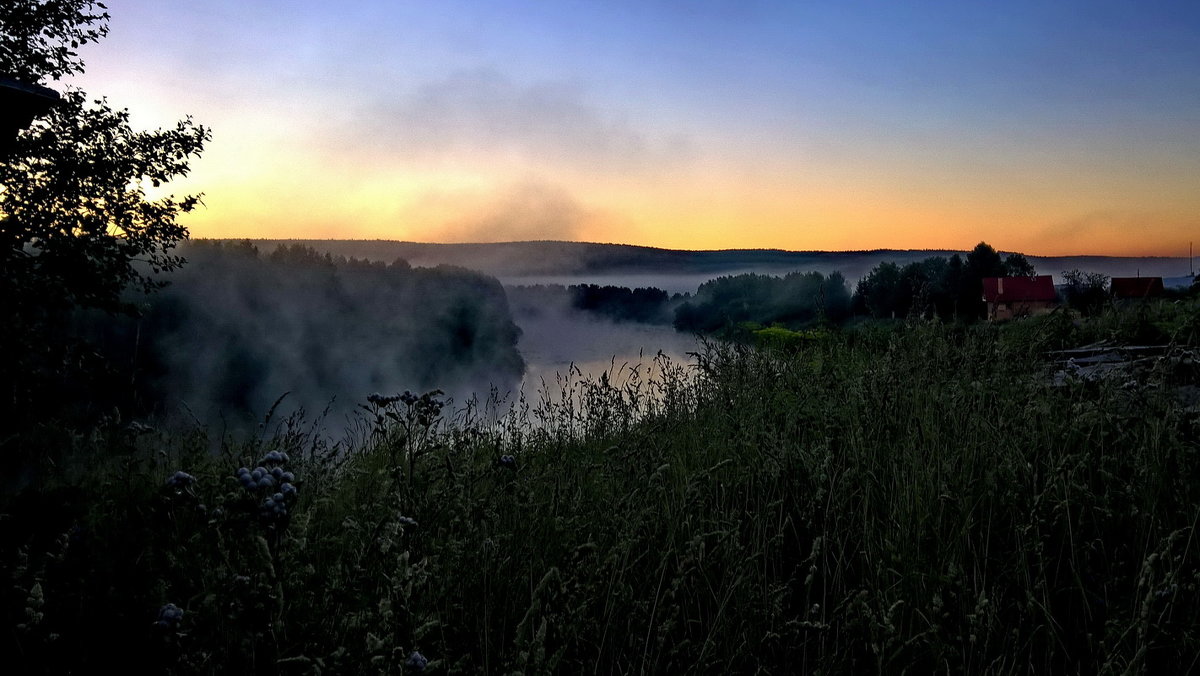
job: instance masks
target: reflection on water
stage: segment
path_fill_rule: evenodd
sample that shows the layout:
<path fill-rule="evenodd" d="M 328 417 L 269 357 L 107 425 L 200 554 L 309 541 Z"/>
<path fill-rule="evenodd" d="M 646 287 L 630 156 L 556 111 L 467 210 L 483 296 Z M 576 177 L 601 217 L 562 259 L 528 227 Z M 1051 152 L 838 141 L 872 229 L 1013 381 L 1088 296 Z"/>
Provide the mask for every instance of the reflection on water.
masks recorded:
<path fill-rule="evenodd" d="M 697 341 L 693 336 L 677 332 L 669 325 L 653 325 L 633 323 L 617 323 L 592 317 L 580 312 L 563 311 L 542 313 L 537 316 L 519 316 L 515 318 L 523 333 L 517 347 L 528 365 L 522 386 L 527 397 L 537 394 L 544 383 L 553 387 L 559 376 L 566 377 L 572 365 L 580 372 L 574 379 L 599 378 L 602 373 L 609 372 L 611 379 L 618 383 L 631 367 L 641 365 L 643 376 L 654 376 L 654 360 L 659 351 L 676 363 L 687 363 L 691 360 L 686 353 L 697 351 Z"/>

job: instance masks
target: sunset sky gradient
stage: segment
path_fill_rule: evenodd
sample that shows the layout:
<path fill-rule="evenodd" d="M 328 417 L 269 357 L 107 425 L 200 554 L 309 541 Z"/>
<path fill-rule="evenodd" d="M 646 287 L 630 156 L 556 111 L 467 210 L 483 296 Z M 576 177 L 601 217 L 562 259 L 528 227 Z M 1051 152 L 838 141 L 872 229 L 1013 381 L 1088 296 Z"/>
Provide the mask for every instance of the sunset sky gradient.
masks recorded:
<path fill-rule="evenodd" d="M 739 248 L 827 249 L 968 248 L 983 239 L 999 249 L 1037 254 L 1186 255 L 1188 242 L 1200 234 L 1200 2 L 991 2 L 658 2 L 461 2 L 220 0 L 192 3 L 157 0 L 109 0 L 111 35 L 81 51 L 89 69 L 73 82 L 131 112 L 137 126 L 165 126 L 188 114 L 213 129 L 214 140 L 177 192 L 203 191 L 207 207 L 184 220 L 196 237 L 378 238 L 429 241 L 585 240 L 692 249 Z"/>

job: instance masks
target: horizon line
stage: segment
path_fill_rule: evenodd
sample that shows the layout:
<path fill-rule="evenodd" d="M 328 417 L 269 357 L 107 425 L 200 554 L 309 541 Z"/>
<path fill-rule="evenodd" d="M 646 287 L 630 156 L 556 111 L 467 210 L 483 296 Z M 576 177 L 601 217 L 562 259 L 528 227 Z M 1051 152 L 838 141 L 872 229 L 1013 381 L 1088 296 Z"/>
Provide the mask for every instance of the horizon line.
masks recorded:
<path fill-rule="evenodd" d="M 661 251 L 689 253 L 772 252 L 806 254 L 826 254 L 830 253 L 863 254 L 890 252 L 917 252 L 967 254 L 975 247 L 964 249 L 940 248 L 883 248 L 861 249 L 786 249 L 775 247 L 756 247 L 709 249 L 682 249 L 616 242 L 603 242 L 576 240 L 517 240 L 494 242 L 427 242 L 411 240 L 376 238 L 254 237 L 189 237 L 186 241 L 239 241 L 262 242 L 344 242 L 408 244 L 424 246 L 496 246 L 534 244 L 560 244 L 625 247 Z M 994 249 L 1001 254 L 1015 254 L 1042 259 L 1065 258 L 1083 258 L 1192 260 L 1194 256 L 1171 256 L 1159 254 L 1143 255 L 1122 255 L 1083 253 L 1061 254 L 1040 254 L 1002 249 Z"/>

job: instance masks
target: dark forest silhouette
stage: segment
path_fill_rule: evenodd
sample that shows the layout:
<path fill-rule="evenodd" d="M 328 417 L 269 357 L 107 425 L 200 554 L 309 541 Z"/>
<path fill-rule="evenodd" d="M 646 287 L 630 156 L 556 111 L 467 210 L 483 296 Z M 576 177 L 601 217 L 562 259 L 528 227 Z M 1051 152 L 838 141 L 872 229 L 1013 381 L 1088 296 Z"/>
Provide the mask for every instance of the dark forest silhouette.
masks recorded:
<path fill-rule="evenodd" d="M 358 402 L 374 391 L 441 388 L 458 391 L 517 381 L 525 366 L 516 348 L 519 332 L 510 315 L 504 291 L 495 279 L 456 267 L 412 268 L 403 259 L 387 264 L 323 255 L 302 246 L 283 247 L 263 256 L 251 243 L 191 243 L 182 249 L 190 264 L 172 276 L 172 284 L 155 295 L 141 318 L 114 320 L 94 317 L 90 328 L 114 364 L 123 364 L 122 379 L 134 383 L 131 393 L 142 410 L 173 409 L 184 403 L 195 408 L 245 417 L 261 415 L 278 396 L 290 391 L 291 402 L 319 409 L 335 396 Z"/>

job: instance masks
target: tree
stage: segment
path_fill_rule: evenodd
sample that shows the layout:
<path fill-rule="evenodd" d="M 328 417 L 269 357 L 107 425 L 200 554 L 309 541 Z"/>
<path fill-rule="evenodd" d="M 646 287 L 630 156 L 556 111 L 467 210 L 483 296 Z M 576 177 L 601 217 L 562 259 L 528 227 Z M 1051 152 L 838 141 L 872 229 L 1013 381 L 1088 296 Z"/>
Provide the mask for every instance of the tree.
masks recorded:
<path fill-rule="evenodd" d="M 1032 277 L 1036 275 L 1036 271 L 1034 267 L 1022 253 L 1014 253 L 1007 256 L 1004 261 L 1004 267 L 1006 276 L 1013 277 Z"/>
<path fill-rule="evenodd" d="M 68 88 L 51 111 L 19 134 L 11 150 L 0 158 L 0 320 L 9 324 L 1 339 L 5 390 L 19 400 L 26 380 L 61 368 L 62 354 L 47 351 L 61 330 L 64 316 L 77 308 L 97 308 L 113 314 L 133 308 L 121 296 L 129 288 L 148 291 L 163 285 L 151 275 L 179 267 L 183 261 L 169 251 L 189 234 L 175 219 L 200 204 L 200 196 L 150 198 L 148 191 L 189 172 L 189 162 L 200 154 L 211 132 L 188 117 L 171 128 L 145 132 L 131 129 L 128 110 L 114 110 L 105 99 L 90 100 L 80 89 Z M 83 63 L 75 50 L 81 45 L 97 41 L 107 33 L 108 14 L 101 3 L 80 0 L 7 0 L 0 14 L 0 68 L 33 85 L 83 71 Z"/>
<path fill-rule="evenodd" d="M 1108 298 L 1108 277 L 1100 273 L 1086 272 L 1076 269 L 1062 272 L 1063 283 L 1063 296 L 1069 307 L 1078 311 L 1086 316 L 1095 315 L 1101 313 Z"/>
<path fill-rule="evenodd" d="M 883 261 L 858 282 L 854 296 L 854 302 L 859 311 L 877 318 L 903 316 L 904 308 L 900 307 L 902 303 L 901 270 L 893 261 Z"/>
<path fill-rule="evenodd" d="M 962 277 L 962 282 L 959 288 L 959 299 L 958 310 L 960 318 L 975 320 L 982 317 L 985 309 L 982 298 L 984 278 L 1005 276 L 1005 267 L 1000 255 L 993 247 L 981 241 L 966 257 Z"/>
<path fill-rule="evenodd" d="M 83 72 L 84 64 L 75 50 L 85 44 L 97 41 L 107 34 L 109 17 L 104 4 L 90 0 L 5 0 L 4 9 L 0 11 L 0 71 L 24 82 L 36 83 L 45 78 L 59 81 L 63 76 Z"/>

